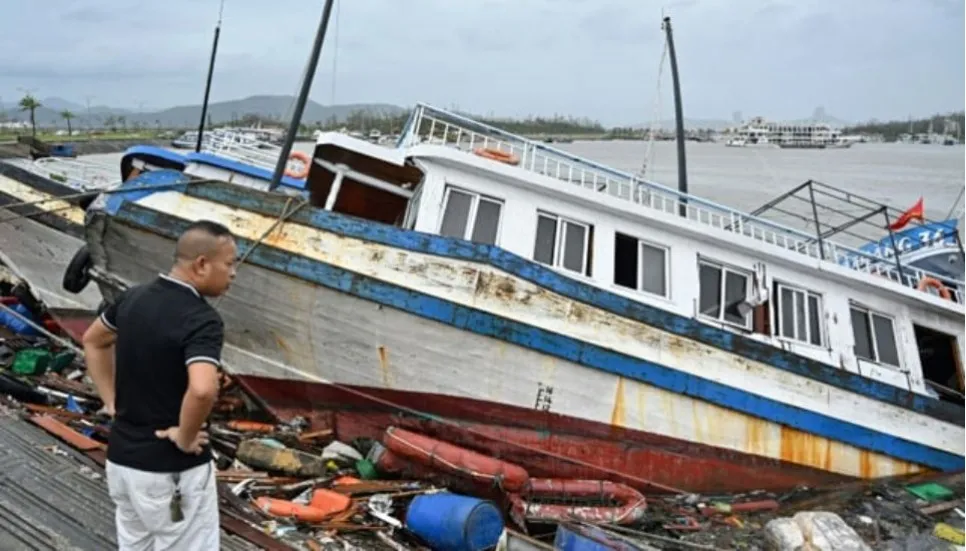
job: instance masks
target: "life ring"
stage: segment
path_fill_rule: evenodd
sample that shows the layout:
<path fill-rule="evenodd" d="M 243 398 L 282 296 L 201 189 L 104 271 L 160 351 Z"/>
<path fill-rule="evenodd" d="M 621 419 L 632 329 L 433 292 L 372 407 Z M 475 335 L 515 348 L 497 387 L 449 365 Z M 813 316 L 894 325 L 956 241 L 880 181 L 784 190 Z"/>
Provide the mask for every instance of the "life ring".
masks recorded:
<path fill-rule="evenodd" d="M 529 486 L 525 492 L 509 494 L 508 498 L 511 504 L 511 515 L 517 519 L 538 522 L 561 522 L 575 520 L 593 523 L 634 524 L 643 519 L 647 509 L 645 497 L 634 489 L 624 484 L 599 480 L 535 479 L 529 480 Z M 579 504 L 553 504 L 546 501 L 555 499 L 572 502 L 583 502 Z M 617 505 L 604 504 L 595 506 L 585 503 L 589 500 L 599 501 L 603 503 L 617 503 Z M 531 503 L 527 500 L 537 498 L 540 503 Z"/>
<path fill-rule="evenodd" d="M 293 151 L 289 156 L 289 161 L 296 160 L 301 161 L 302 165 L 302 170 L 294 171 L 287 167 L 284 173 L 285 176 L 300 180 L 307 177 L 311 163 L 311 158 L 305 153 L 298 151 Z"/>
<path fill-rule="evenodd" d="M 925 292 L 930 288 L 934 289 L 938 292 L 939 296 L 950 301 L 952 298 L 952 294 L 948 288 L 940 281 L 934 278 L 927 276 L 923 276 L 917 284 L 917 289 Z"/>
<path fill-rule="evenodd" d="M 488 148 L 477 148 L 473 152 L 479 156 L 500 162 L 511 165 L 515 165 L 519 164 L 519 158 L 511 153 L 508 153 L 498 149 Z"/>
<path fill-rule="evenodd" d="M 63 288 L 71 293 L 78 294 L 88 285 L 91 279 L 90 270 L 93 264 L 92 258 L 87 245 L 83 245 L 74 255 L 65 270 L 62 283 Z"/>

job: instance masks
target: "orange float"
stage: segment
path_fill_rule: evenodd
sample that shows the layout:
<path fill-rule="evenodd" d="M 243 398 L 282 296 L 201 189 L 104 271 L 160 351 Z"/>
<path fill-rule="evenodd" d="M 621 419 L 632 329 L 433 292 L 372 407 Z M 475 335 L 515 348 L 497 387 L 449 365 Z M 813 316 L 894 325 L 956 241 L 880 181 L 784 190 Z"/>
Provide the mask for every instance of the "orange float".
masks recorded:
<path fill-rule="evenodd" d="M 305 153 L 298 151 L 293 151 L 289 156 L 289 161 L 296 160 L 302 162 L 302 169 L 297 171 L 287 168 L 284 173 L 287 176 L 296 179 L 304 179 L 307 177 L 311 163 L 311 158 Z"/>
<path fill-rule="evenodd" d="M 477 148 L 473 152 L 479 156 L 500 162 L 511 165 L 515 165 L 519 164 L 519 158 L 511 153 L 508 153 L 498 149 L 488 148 Z"/>
<path fill-rule="evenodd" d="M 267 497 L 262 496 L 255 500 L 255 505 L 258 509 L 271 516 L 283 518 L 293 518 L 300 521 L 308 523 L 319 523 L 334 515 L 332 512 L 307 505 L 303 505 L 286 500 Z"/>
<path fill-rule="evenodd" d="M 940 281 L 934 278 L 927 276 L 923 276 L 917 284 L 917 289 L 925 292 L 929 289 L 934 289 L 938 292 L 939 296 L 950 301 L 952 299 L 952 295 L 949 289 Z"/>
<path fill-rule="evenodd" d="M 426 436 L 395 427 L 388 427 L 383 438 L 383 445 L 397 456 L 434 469 L 438 471 L 461 476 L 480 482 L 493 484 L 511 492 L 517 492 L 525 488 L 529 480 L 529 475 L 522 467 Z"/>

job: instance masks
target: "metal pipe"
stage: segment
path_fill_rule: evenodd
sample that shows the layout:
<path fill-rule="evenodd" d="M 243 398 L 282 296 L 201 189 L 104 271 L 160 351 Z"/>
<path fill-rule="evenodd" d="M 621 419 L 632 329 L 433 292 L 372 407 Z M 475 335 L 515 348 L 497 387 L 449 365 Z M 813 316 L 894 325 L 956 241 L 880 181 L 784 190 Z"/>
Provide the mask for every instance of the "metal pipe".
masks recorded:
<path fill-rule="evenodd" d="M 886 227 L 888 231 L 892 248 L 894 252 L 894 260 L 898 271 L 899 283 L 905 286 L 904 276 L 899 257 L 901 256 L 895 240 L 895 234 L 891 227 L 891 223 L 887 206 L 882 206 L 881 211 L 885 219 Z"/>
<path fill-rule="evenodd" d="M 680 215 L 687 217 L 687 197 L 688 189 L 686 164 L 683 110 L 679 78 L 678 69 L 671 27 L 670 17 L 665 17 L 663 21 L 663 27 L 666 33 L 673 84 L 675 103 L 676 133 L 677 143 L 678 178 L 678 191 L 686 196 L 681 196 Z"/>
<path fill-rule="evenodd" d="M 340 171 L 336 173 L 334 178 L 325 204 L 324 209 L 328 211 L 332 210 L 339 194 L 345 173 Z"/>
<path fill-rule="evenodd" d="M 820 257 L 823 261 L 825 258 L 824 243 L 823 234 L 820 226 L 813 188 L 811 184 L 811 179 L 808 182 L 808 187 L 810 195 L 810 199 L 816 230 L 820 255 Z"/>
<path fill-rule="evenodd" d="M 270 192 L 279 186 L 288 161 L 289 156 L 299 128 L 301 120 L 315 74 L 333 6 L 335 0 L 326 0 L 317 32 L 306 68 L 301 87 L 286 136 L 281 148 L 277 163 L 269 187 Z"/>
<path fill-rule="evenodd" d="M 312 161 L 323 168 L 335 174 L 341 174 L 361 183 L 408 199 L 412 197 L 414 192 L 411 190 L 404 189 L 394 184 L 384 181 L 354 170 L 343 164 L 334 164 L 322 159 L 317 158 Z"/>
<path fill-rule="evenodd" d="M 220 34 L 220 29 L 224 4 L 224 0 L 221 1 L 219 12 L 219 16 L 214 33 L 213 43 L 208 72 L 198 131 L 195 148 L 196 153 L 200 151 L 202 145 L 204 129 L 205 129 L 212 80 Z"/>

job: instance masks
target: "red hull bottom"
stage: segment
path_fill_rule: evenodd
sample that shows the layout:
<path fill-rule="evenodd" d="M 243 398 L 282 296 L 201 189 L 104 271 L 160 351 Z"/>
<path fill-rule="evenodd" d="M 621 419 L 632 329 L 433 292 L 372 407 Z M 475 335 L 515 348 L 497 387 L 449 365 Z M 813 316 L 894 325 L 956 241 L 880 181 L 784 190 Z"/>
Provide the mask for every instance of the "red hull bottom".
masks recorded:
<path fill-rule="evenodd" d="M 782 491 L 801 485 L 813 487 L 849 480 L 846 476 L 782 461 L 579 419 L 543 411 L 472 399 L 424 393 L 309 383 L 249 376 L 242 376 L 238 381 L 282 420 L 302 416 L 310 420 L 315 427 L 333 429 L 341 441 L 348 442 L 356 438 L 380 439 L 388 426 L 400 426 L 522 466 L 534 477 L 614 480 L 648 492 L 681 490 L 707 494 L 759 490 Z"/>

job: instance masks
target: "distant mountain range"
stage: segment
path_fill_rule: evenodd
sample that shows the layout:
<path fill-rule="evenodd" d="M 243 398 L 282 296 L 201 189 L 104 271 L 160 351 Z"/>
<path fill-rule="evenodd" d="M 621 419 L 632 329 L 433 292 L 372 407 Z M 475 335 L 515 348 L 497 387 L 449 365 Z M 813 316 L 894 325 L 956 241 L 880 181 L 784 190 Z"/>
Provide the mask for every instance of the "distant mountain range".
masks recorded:
<path fill-rule="evenodd" d="M 107 116 L 123 116 L 127 125 L 140 124 L 145 126 L 180 127 L 192 127 L 198 124 L 201 113 L 201 105 L 177 106 L 158 111 L 139 111 L 101 106 L 91 106 L 89 112 L 87 106 L 56 97 L 40 99 L 42 107 L 37 110 L 35 115 L 38 126 L 64 126 L 64 120 L 60 115 L 65 109 L 73 112 L 76 117 L 72 123 L 76 126 L 87 126 L 88 113 L 95 126 L 100 126 Z M 263 95 L 209 104 L 208 113 L 212 121 L 217 124 L 239 119 L 251 114 L 288 123 L 296 99 L 292 96 L 277 96 Z M 309 100 L 306 105 L 302 120 L 304 124 L 329 121 L 332 117 L 343 122 L 352 112 L 363 111 L 375 114 L 397 115 L 406 112 L 406 108 L 388 104 L 349 104 L 325 106 Z M 29 120 L 29 114 L 22 112 L 16 104 L 8 103 L 0 106 L 8 120 Z"/>

